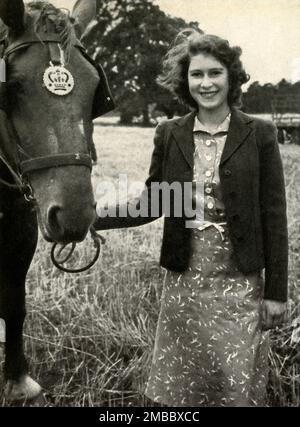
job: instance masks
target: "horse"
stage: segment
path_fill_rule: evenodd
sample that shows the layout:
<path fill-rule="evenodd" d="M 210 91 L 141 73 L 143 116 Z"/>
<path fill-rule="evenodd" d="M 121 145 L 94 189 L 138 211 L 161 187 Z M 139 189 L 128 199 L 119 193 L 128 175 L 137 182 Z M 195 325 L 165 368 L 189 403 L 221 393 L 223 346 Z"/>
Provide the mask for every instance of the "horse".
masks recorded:
<path fill-rule="evenodd" d="M 29 374 L 29 369 L 23 347 L 23 325 L 26 313 L 25 296 L 25 286 L 26 276 L 36 249 L 39 228 L 45 240 L 58 244 L 66 244 L 83 241 L 95 220 L 96 209 L 91 180 L 92 156 L 92 119 L 115 108 L 104 72 L 85 52 L 80 40 L 96 14 L 96 0 L 78 0 L 71 14 L 56 8 L 47 1 L 36 1 L 26 4 L 21 0 L 0 0 L 0 32 L 4 37 L 0 44 L 1 66 L 5 63 L 6 81 L 0 84 L 0 312 L 1 324 L 6 326 L 5 358 L 4 362 L 5 394 L 9 400 L 33 399 L 41 393 L 41 387 Z"/>

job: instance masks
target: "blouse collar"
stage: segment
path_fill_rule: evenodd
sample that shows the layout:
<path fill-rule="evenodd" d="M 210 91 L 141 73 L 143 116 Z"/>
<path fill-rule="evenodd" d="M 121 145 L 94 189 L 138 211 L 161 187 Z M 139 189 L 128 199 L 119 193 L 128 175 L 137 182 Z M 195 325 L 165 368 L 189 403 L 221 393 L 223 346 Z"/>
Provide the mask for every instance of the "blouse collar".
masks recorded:
<path fill-rule="evenodd" d="M 205 127 L 199 119 L 197 115 L 195 117 L 194 127 L 193 132 L 199 132 L 199 131 L 208 133 L 213 135 L 219 133 L 224 132 L 228 132 L 230 123 L 231 115 L 231 113 L 229 113 L 225 118 L 223 122 L 212 132 Z"/>

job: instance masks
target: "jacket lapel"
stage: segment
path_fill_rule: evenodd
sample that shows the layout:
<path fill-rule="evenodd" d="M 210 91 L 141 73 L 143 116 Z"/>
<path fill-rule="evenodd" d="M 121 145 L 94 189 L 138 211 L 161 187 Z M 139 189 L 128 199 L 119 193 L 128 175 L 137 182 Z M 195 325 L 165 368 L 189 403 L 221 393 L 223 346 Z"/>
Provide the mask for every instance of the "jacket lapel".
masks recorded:
<path fill-rule="evenodd" d="M 252 118 L 237 110 L 233 110 L 232 112 L 230 124 L 226 141 L 221 158 L 220 165 L 227 161 L 231 156 L 248 137 L 252 129 L 249 125 L 252 121 Z M 179 148 L 190 167 L 193 168 L 194 162 L 193 158 L 195 149 L 193 133 L 196 112 L 193 112 L 177 120 L 172 130 L 173 135 Z"/>
<path fill-rule="evenodd" d="M 177 144 L 185 159 L 191 168 L 193 168 L 194 161 L 193 157 L 195 148 L 193 134 L 194 122 L 196 114 L 197 113 L 193 112 L 179 119 L 175 122 L 175 126 L 173 127 L 172 132 Z"/>
<path fill-rule="evenodd" d="M 221 157 L 220 164 L 221 165 L 231 157 L 232 155 L 246 139 L 249 135 L 252 129 L 248 124 L 253 121 L 251 117 L 247 116 L 241 112 L 237 110 L 233 110 L 232 112 L 230 124 L 226 141 L 223 152 Z"/>

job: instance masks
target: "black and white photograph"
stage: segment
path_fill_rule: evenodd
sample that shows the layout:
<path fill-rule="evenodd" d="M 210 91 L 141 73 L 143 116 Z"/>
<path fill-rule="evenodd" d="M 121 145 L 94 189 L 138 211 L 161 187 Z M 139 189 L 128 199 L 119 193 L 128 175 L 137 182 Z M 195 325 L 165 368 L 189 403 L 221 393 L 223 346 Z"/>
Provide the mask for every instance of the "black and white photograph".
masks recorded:
<path fill-rule="evenodd" d="M 202 407 L 300 407 L 300 0 L 0 0 L 0 407 L 39 407 L 98 408 L 98 422 L 197 421 Z M 144 418 L 134 417 L 134 408 L 144 408 Z"/>

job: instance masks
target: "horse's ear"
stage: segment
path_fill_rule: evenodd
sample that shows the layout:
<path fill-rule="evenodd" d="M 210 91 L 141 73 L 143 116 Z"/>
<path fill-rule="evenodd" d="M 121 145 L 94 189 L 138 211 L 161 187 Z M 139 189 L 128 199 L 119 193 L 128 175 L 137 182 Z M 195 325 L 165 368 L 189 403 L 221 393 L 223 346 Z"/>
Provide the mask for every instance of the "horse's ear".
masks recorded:
<path fill-rule="evenodd" d="M 0 17 L 2 20 L 13 32 L 18 33 L 22 32 L 24 29 L 24 4 L 23 0 L 0 0 Z"/>
<path fill-rule="evenodd" d="M 77 0 L 75 4 L 72 12 L 72 16 L 75 20 L 75 26 L 76 34 L 78 38 L 82 38 L 90 22 L 95 18 L 96 14 L 96 0 Z"/>

